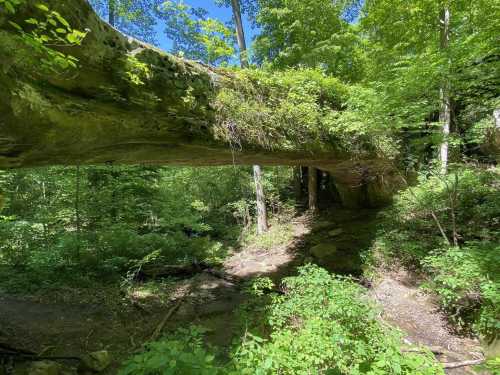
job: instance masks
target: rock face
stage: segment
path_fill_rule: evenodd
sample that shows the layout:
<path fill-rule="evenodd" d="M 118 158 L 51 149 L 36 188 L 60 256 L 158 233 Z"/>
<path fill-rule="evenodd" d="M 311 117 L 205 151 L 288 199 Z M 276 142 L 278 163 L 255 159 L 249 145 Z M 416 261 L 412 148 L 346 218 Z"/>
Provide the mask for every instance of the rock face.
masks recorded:
<path fill-rule="evenodd" d="M 20 37 L 20 33 L 8 22 L 13 19 L 4 14 L 0 15 L 0 140 L 0 167 L 15 167 L 54 164 L 101 163 L 147 163 L 205 165 L 240 163 L 259 164 L 293 164 L 297 162 L 328 160 L 339 160 L 339 155 L 332 151 L 311 155 L 305 152 L 271 152 L 250 144 L 243 153 L 234 153 L 225 141 L 216 139 L 213 129 L 217 121 L 214 99 L 221 88 L 239 84 L 236 77 L 230 72 L 175 57 L 136 40 L 126 37 L 101 20 L 93 11 L 86 0 L 49 0 L 45 2 L 50 9 L 56 10 L 77 30 L 90 30 L 81 46 L 63 47 L 57 49 L 78 58 L 78 69 L 56 74 L 41 67 L 39 55 Z M 13 20 L 24 27 L 26 18 L 43 18 L 35 6 L 37 0 L 27 0 L 25 5 L 20 6 Z"/>

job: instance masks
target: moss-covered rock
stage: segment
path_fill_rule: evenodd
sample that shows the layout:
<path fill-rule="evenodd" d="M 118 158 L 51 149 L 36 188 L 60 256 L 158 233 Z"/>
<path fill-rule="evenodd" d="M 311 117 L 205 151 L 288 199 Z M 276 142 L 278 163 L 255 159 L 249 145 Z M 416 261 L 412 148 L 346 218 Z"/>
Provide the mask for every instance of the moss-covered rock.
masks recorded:
<path fill-rule="evenodd" d="M 108 351 L 105 350 L 101 351 L 90 353 L 86 355 L 82 358 L 82 362 L 80 368 L 84 370 L 90 370 L 94 372 L 101 372 L 108 368 L 111 363 L 111 358 Z"/>
<path fill-rule="evenodd" d="M 335 256 L 337 252 L 337 248 L 334 244 L 328 243 L 322 243 L 317 245 L 316 245 L 311 248 L 310 251 L 314 256 L 320 260 L 324 260 L 331 257 Z"/>

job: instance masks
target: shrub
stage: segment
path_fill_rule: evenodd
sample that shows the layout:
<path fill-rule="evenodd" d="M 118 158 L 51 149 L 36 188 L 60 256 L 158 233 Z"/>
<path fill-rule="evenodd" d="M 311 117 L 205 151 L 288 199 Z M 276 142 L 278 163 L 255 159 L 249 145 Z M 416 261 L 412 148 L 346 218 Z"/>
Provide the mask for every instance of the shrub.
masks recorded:
<path fill-rule="evenodd" d="M 146 351 L 133 357 L 125 362 L 118 375 L 161 375 L 165 374 L 180 375 L 215 375 L 224 373 L 214 362 L 215 356 L 207 351 L 204 347 L 202 339 L 203 328 L 194 326 L 190 330 L 180 329 L 173 335 L 164 340 L 150 343 L 146 347 Z"/>
<path fill-rule="evenodd" d="M 255 335 L 248 334 L 235 356 L 235 365 L 240 374 L 308 374 L 312 373 L 323 374 L 414 374 L 417 370 L 422 374 L 438 374 L 442 372 L 429 355 L 401 353 L 401 340 L 396 332 L 382 325 L 377 319 L 376 310 L 370 304 L 358 285 L 346 278 L 331 275 L 325 270 L 313 265 L 308 265 L 300 268 L 298 276 L 284 279 L 283 287 L 287 294 L 276 296 L 269 310 L 268 323 L 271 330 L 270 337 L 265 339 Z"/>
<path fill-rule="evenodd" d="M 436 251 L 431 255 L 423 259 L 422 263 L 427 271 L 432 277 L 429 287 L 440 297 L 441 304 L 457 327 L 464 329 L 469 328 L 472 323 L 476 331 L 488 337 L 492 337 L 500 331 L 500 280 L 498 270 L 500 266 L 500 247 L 497 243 L 483 242 L 471 242 L 460 248 L 449 248 Z"/>

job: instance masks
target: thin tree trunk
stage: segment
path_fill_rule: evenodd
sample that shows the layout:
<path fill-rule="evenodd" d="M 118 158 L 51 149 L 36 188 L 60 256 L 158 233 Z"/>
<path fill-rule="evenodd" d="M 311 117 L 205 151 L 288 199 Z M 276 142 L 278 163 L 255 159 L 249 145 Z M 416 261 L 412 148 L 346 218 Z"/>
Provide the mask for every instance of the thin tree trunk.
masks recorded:
<path fill-rule="evenodd" d="M 442 125 L 442 130 L 443 140 L 440 146 L 440 155 L 439 155 L 441 166 L 441 173 L 446 174 L 448 169 L 449 145 L 448 138 L 450 133 L 451 117 L 450 85 L 448 79 L 444 79 L 440 89 L 441 108 L 440 111 L 439 120 Z M 449 31 L 450 25 L 450 10 L 446 6 L 443 10 L 440 21 L 441 25 L 441 44 L 440 46 L 442 51 L 446 51 L 449 45 L 450 35 Z"/>
<path fill-rule="evenodd" d="M 111 26 L 115 26 L 116 22 L 116 0 L 108 0 L 108 22 Z"/>
<path fill-rule="evenodd" d="M 77 165 L 76 170 L 76 176 L 75 199 L 75 217 L 76 221 L 77 243 L 77 255 L 76 253 L 77 260 L 80 260 L 81 248 L 81 229 L 80 206 L 80 198 L 81 178 L 80 167 L 81 166 Z"/>
<path fill-rule="evenodd" d="M 47 216 L 45 213 L 44 217 L 42 227 L 43 225 L 44 241 L 44 242 L 46 250 L 49 250 L 49 240 L 48 231 Z M 46 193 L 46 185 L 44 180 L 42 183 L 42 195 L 44 203 L 45 209 L 46 211 L 48 208 L 48 203 Z"/>
<path fill-rule="evenodd" d="M 318 211 L 318 171 L 317 169 L 313 167 L 309 167 L 308 174 L 308 186 L 309 206 L 309 210 L 314 213 Z"/>
<path fill-rule="evenodd" d="M 253 168 L 254 178 L 256 191 L 257 213 L 257 228 L 258 234 L 262 234 L 268 230 L 267 213 L 265 201 L 265 197 L 263 188 L 262 183 L 262 175 L 260 166 L 254 164 Z"/>
<path fill-rule="evenodd" d="M 458 234 L 456 220 L 456 209 L 458 194 L 458 187 L 459 181 L 457 172 L 454 175 L 454 181 L 451 188 L 445 176 L 443 179 L 444 184 L 445 184 L 448 197 L 450 205 L 450 211 L 452 226 L 453 245 L 457 247 L 459 246 L 458 239 Z"/>
<path fill-rule="evenodd" d="M 294 184 L 295 198 L 297 203 L 301 202 L 302 198 L 302 172 L 301 167 L 294 167 Z"/>
<path fill-rule="evenodd" d="M 253 166 L 256 193 L 257 211 L 258 233 L 261 234 L 268 230 L 267 215 L 267 210 L 265 200 L 265 196 L 262 184 L 262 177 L 261 168 L 258 164 Z M 239 0 L 231 0 L 232 10 L 236 28 L 237 40 L 240 53 L 240 64 L 242 68 L 248 68 L 248 61 L 246 43 L 241 14 L 241 10 Z"/>
<path fill-rule="evenodd" d="M 248 68 L 248 60 L 246 44 L 242 20 L 241 16 L 241 12 L 239 0 L 231 0 L 234 20 L 235 22 L 237 36 L 237 40 L 240 52 L 240 63 L 242 68 Z"/>

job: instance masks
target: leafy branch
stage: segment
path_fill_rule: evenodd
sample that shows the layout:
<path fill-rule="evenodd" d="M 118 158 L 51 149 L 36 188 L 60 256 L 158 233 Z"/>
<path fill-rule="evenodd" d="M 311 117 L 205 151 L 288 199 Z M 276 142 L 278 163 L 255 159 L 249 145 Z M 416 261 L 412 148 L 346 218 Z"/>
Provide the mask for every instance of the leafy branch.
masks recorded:
<path fill-rule="evenodd" d="M 78 59 L 70 54 L 66 54 L 53 48 L 80 46 L 89 31 L 82 31 L 72 28 L 68 22 L 61 14 L 53 10 L 43 3 L 39 3 L 34 6 L 44 15 L 39 18 L 31 17 L 24 21 L 31 30 L 27 32 L 24 27 L 13 21 L 8 22 L 14 28 L 19 31 L 22 41 L 33 49 L 37 55 L 41 56 L 40 61 L 42 69 L 58 74 L 65 71 L 70 68 L 76 68 Z M 17 12 L 17 8 L 25 2 L 24 0 L 0 0 L 0 7 L 5 7 L 9 13 L 14 14 Z"/>

